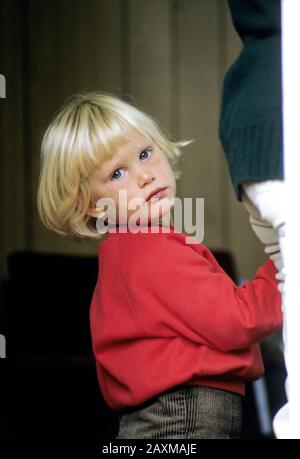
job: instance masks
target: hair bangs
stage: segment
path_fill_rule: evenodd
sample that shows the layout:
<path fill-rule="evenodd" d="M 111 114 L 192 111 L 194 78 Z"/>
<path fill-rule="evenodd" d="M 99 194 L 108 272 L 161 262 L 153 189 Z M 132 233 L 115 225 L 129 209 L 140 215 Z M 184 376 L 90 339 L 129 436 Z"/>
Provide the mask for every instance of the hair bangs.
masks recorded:
<path fill-rule="evenodd" d="M 117 148 L 124 145 L 130 141 L 130 137 L 126 132 L 126 121 L 120 116 L 115 116 L 115 114 L 106 112 L 100 116 L 101 110 L 96 105 L 96 109 L 98 108 L 98 113 L 93 110 L 90 117 L 89 135 L 90 141 L 90 148 L 88 153 L 92 158 L 93 169 L 101 167 L 103 162 L 112 159 Z"/>

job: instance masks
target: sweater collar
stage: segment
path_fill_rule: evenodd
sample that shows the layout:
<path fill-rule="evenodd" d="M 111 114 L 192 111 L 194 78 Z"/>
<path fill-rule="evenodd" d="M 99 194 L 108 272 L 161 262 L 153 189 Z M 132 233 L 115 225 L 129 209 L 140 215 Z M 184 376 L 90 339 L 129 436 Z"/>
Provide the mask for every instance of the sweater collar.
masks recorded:
<path fill-rule="evenodd" d="M 160 223 L 149 223 L 146 225 L 140 225 L 142 226 L 137 225 L 138 233 L 163 233 L 161 232 L 167 233 L 168 228 L 170 232 L 174 232 L 174 227 L 172 224 L 168 225 L 163 225 L 162 222 L 158 222 Z M 118 225 L 109 225 L 108 228 L 107 232 L 110 234 L 122 234 L 130 232 L 130 230 L 127 225 L 120 225 L 116 224 Z"/>

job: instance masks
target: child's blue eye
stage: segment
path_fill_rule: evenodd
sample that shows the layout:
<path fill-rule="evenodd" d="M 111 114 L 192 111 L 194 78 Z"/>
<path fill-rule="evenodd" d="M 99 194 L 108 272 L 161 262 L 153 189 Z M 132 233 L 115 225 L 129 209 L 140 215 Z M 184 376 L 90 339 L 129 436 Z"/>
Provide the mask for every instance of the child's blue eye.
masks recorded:
<path fill-rule="evenodd" d="M 145 150 L 140 154 L 140 158 L 143 159 L 147 159 L 150 155 L 151 157 L 152 152 L 149 150 Z M 145 153 L 147 153 L 147 157 L 145 158 L 146 157 L 141 158 L 141 156 Z"/>
<path fill-rule="evenodd" d="M 151 150 L 144 150 L 140 155 L 140 159 L 143 160 L 148 159 L 149 156 L 151 156 L 152 152 Z M 111 176 L 111 179 L 114 180 L 121 178 L 120 171 L 122 171 L 122 168 L 115 170 Z M 146 154 L 146 155 L 143 154 L 147 153 Z"/>
<path fill-rule="evenodd" d="M 118 176 L 115 175 L 123 169 L 118 169 L 112 174 L 111 178 L 112 180 L 120 178 L 120 175 Z"/>

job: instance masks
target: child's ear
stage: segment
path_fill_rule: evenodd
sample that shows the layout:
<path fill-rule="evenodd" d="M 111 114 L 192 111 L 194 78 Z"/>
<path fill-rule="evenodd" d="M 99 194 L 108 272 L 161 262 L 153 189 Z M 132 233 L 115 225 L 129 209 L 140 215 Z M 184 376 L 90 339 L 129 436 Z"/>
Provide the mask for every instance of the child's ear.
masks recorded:
<path fill-rule="evenodd" d="M 106 214 L 106 212 L 105 211 L 101 211 L 96 205 L 91 203 L 89 208 L 88 209 L 86 213 L 90 216 L 96 218 L 103 218 Z"/>

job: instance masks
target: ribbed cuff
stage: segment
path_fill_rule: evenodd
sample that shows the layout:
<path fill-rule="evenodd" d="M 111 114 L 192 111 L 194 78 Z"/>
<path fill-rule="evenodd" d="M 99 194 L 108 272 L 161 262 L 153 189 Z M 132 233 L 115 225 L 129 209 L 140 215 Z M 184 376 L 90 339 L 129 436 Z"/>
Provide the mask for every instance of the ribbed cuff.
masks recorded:
<path fill-rule="evenodd" d="M 223 139 L 232 180 L 236 193 L 238 199 L 241 200 L 241 184 L 246 181 L 257 182 L 268 180 L 284 179 L 283 166 L 282 125 L 274 122 L 264 122 L 255 124 L 230 131 L 230 128 L 226 134 L 226 139 Z"/>

